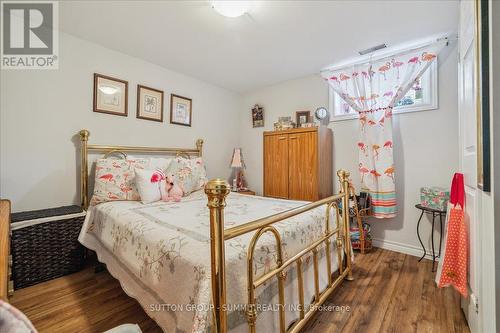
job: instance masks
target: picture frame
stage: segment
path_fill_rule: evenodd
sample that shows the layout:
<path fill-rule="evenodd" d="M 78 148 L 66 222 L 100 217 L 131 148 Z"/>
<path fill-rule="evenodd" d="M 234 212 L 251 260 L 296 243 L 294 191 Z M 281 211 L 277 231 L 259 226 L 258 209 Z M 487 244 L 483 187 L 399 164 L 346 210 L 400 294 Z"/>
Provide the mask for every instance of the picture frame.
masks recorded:
<path fill-rule="evenodd" d="M 475 35 L 477 55 L 476 69 L 478 78 L 477 91 L 477 108 L 476 112 L 477 120 L 477 184 L 478 188 L 485 192 L 491 192 L 491 160 L 490 147 L 491 143 L 490 124 L 490 68 L 489 64 L 490 60 L 489 54 L 490 48 L 489 13 L 489 1 L 475 0 L 476 9 L 476 28 Z"/>
<path fill-rule="evenodd" d="M 311 119 L 310 112 L 311 111 L 297 111 L 296 114 L 296 126 L 299 127 L 303 124 L 309 123 Z"/>
<path fill-rule="evenodd" d="M 163 122 L 163 109 L 164 105 L 163 101 L 164 93 L 163 91 L 142 85 L 137 85 L 137 107 L 136 118 L 141 119 L 160 122 Z"/>
<path fill-rule="evenodd" d="M 262 107 L 257 104 L 255 104 L 255 105 L 252 109 L 252 120 L 253 128 L 262 127 L 264 127 L 264 112 L 263 107 Z"/>
<path fill-rule="evenodd" d="M 124 80 L 118 79 L 110 76 L 94 73 L 93 107 L 93 112 L 103 113 L 120 116 L 128 117 L 128 82 Z"/>
<path fill-rule="evenodd" d="M 185 97 L 179 95 L 171 94 L 170 105 L 170 123 L 185 126 L 191 127 L 192 119 L 192 99 Z"/>

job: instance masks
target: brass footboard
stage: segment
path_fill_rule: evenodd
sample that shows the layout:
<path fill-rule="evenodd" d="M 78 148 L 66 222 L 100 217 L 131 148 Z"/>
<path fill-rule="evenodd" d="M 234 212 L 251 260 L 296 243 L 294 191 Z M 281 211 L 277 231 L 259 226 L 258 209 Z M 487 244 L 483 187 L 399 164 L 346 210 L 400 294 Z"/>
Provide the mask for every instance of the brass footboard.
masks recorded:
<path fill-rule="evenodd" d="M 274 277 L 278 279 L 278 289 L 280 316 L 280 332 L 296 332 L 300 331 L 318 308 L 344 279 L 352 280 L 351 249 L 349 231 L 349 209 L 343 209 L 349 206 L 349 172 L 340 169 L 337 173 L 341 187 L 340 193 L 324 199 L 280 213 L 227 229 L 224 228 L 224 215 L 225 199 L 231 190 L 225 180 L 219 179 L 212 180 L 205 186 L 210 212 L 211 263 L 212 298 L 214 309 L 213 330 L 218 333 L 228 332 L 227 315 L 225 267 L 225 241 L 250 232 L 255 232 L 248 249 L 247 258 L 248 297 L 246 311 L 250 333 L 255 333 L 257 316 L 255 289 Z M 283 259 L 281 235 L 273 225 L 286 219 L 322 206 L 326 206 L 325 231 L 323 236 L 287 260 Z M 259 277 L 254 277 L 253 264 L 254 249 L 260 237 L 267 232 L 272 233 L 276 241 L 277 251 L 277 262 L 275 268 Z M 284 286 L 284 270 L 292 264 L 296 264 L 300 307 L 300 317 L 290 327 L 286 329 Z M 303 278 L 302 270 L 303 256 L 311 252 L 313 256 L 314 280 L 314 299 L 309 311 L 305 311 Z M 325 244 L 326 254 L 326 267 L 328 275 L 328 286 L 320 292 L 319 281 L 318 247 Z M 332 274 L 330 244 L 335 235 L 339 267 L 339 276 L 334 280 Z M 336 226 L 332 229 L 331 222 L 331 210 L 335 208 Z M 345 268 L 342 259 L 342 251 L 345 255 Z M 339 208 L 339 200 L 342 206 Z"/>

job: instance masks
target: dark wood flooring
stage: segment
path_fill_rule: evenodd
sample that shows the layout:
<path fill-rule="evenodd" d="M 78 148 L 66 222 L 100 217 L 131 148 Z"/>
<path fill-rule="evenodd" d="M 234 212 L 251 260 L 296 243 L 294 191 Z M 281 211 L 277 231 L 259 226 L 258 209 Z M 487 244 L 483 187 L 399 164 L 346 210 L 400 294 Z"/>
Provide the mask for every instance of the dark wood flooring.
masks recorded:
<path fill-rule="evenodd" d="M 324 305 L 349 306 L 349 311 L 317 313 L 303 331 L 309 332 L 470 332 L 460 307 L 458 294 L 451 289 L 438 289 L 435 284 L 430 261 L 426 260 L 420 263 L 416 257 L 380 249 L 375 249 L 366 255 L 357 254 L 354 269 L 354 281 L 344 281 Z M 160 328 L 152 321 L 135 300 L 127 296 L 122 290 L 118 282 L 105 271 L 95 274 L 93 268 L 89 268 L 77 273 L 16 291 L 11 299 L 11 303 L 25 313 L 40 332 L 82 332 L 102 332 L 123 323 L 138 323 L 143 332 L 161 332 Z"/>

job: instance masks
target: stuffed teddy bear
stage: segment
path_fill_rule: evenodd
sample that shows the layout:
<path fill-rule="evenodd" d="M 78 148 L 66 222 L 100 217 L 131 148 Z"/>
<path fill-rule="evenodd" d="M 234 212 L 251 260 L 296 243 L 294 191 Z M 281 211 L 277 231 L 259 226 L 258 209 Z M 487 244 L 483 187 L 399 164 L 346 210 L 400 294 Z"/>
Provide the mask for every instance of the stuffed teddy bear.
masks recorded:
<path fill-rule="evenodd" d="M 169 202 L 169 201 L 180 202 L 184 192 L 182 188 L 179 184 L 174 181 L 174 175 L 167 175 L 165 178 L 165 191 L 162 191 L 162 196 L 161 200 Z"/>

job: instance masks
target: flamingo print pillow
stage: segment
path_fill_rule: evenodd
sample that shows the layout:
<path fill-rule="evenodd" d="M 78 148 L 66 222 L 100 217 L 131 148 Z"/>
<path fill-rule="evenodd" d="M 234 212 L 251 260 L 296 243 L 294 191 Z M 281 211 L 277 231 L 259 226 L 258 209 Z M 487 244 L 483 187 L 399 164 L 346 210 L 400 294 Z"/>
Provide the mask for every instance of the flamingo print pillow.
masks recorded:
<path fill-rule="evenodd" d="M 185 196 L 195 191 L 199 190 L 203 188 L 207 182 L 207 179 L 205 167 L 202 158 L 200 157 L 192 159 L 188 159 L 180 157 L 176 157 L 170 164 L 166 171 L 166 175 L 173 175 L 174 180 L 179 184 L 183 191 Z"/>
<path fill-rule="evenodd" d="M 143 169 L 148 166 L 150 160 L 146 159 L 134 158 L 136 159 L 100 159 L 96 161 L 96 170 L 93 196 L 90 203 L 91 206 L 104 202 L 122 200 L 129 200 L 136 201 L 141 200 L 135 182 L 135 169 Z"/>

